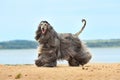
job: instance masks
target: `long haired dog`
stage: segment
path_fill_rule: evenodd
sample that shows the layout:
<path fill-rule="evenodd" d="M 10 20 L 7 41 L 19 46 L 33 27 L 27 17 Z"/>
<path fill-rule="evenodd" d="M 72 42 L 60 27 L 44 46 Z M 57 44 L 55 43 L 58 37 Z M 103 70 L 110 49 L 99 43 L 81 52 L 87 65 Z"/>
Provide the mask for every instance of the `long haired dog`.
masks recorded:
<path fill-rule="evenodd" d="M 41 21 L 36 32 L 36 34 L 35 38 L 38 42 L 39 43 L 38 52 L 38 58 L 35 62 L 35 63 L 38 67 L 42 66 L 49 67 L 55 67 L 57 64 L 57 60 L 63 59 L 61 60 L 67 60 L 69 64 L 69 66 L 77 66 L 82 65 L 82 66 L 87 63 L 88 63 L 92 56 L 91 55 L 89 51 L 83 43 L 78 37 L 85 27 L 86 23 L 86 20 L 84 19 L 82 19 L 83 24 L 84 22 L 82 29 L 78 32 L 74 34 L 68 33 L 60 33 L 60 34 L 56 32 L 50 24 L 46 21 Z"/>

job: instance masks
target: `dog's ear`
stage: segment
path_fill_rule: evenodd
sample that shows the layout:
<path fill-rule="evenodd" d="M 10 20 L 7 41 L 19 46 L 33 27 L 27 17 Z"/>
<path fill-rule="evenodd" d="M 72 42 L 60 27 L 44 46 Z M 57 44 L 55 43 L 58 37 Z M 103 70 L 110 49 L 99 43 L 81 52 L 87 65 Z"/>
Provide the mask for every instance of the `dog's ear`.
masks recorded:
<path fill-rule="evenodd" d="M 38 28 L 36 32 L 39 31 L 41 31 L 41 21 L 38 26 Z"/>
<path fill-rule="evenodd" d="M 53 29 L 53 28 L 50 24 L 50 30 Z"/>
<path fill-rule="evenodd" d="M 38 40 L 40 38 L 41 34 L 41 30 L 40 23 L 36 32 L 35 39 Z"/>
<path fill-rule="evenodd" d="M 42 33 L 37 33 L 36 31 L 35 39 L 38 40 L 40 38 L 41 34 Z"/>
<path fill-rule="evenodd" d="M 47 28 L 48 26 L 48 30 L 52 30 L 53 28 L 48 22 Z"/>

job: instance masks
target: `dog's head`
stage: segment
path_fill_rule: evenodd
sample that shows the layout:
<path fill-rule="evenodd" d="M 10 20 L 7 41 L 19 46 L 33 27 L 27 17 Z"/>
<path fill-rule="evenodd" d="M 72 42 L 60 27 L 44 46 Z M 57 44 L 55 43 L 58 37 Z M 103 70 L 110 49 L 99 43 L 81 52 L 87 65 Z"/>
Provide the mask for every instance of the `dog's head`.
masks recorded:
<path fill-rule="evenodd" d="M 41 21 L 36 32 L 36 34 L 35 38 L 38 42 L 41 38 L 41 40 L 46 39 L 48 39 L 49 35 L 48 37 L 48 32 L 49 34 L 52 28 L 52 26 L 46 21 Z"/>
<path fill-rule="evenodd" d="M 52 29 L 52 26 L 46 21 L 41 21 L 38 28 L 40 28 L 41 32 L 41 34 L 45 35 L 47 32 L 48 31 Z"/>

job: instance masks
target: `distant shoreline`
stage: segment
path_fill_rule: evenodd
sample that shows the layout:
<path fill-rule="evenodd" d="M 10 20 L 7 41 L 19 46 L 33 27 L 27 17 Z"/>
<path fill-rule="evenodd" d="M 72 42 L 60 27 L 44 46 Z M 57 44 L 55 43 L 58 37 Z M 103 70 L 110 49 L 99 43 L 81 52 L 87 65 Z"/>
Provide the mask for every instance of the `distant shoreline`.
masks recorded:
<path fill-rule="evenodd" d="M 21 49 L 0 49 L 1 50 L 27 50 L 36 49 L 37 51 L 37 48 L 23 48 Z M 100 49 L 105 48 L 103 49 L 107 48 L 105 49 L 109 48 L 107 49 L 112 48 L 120 48 L 120 47 L 88 47 L 89 49 L 94 48 L 100 48 L 98 49 L 102 48 Z"/>
<path fill-rule="evenodd" d="M 39 44 L 35 41 L 25 40 L 12 40 L 10 41 L 6 41 L 0 42 L 0 49 L 36 49 L 38 45 Z M 120 46 L 120 39 L 108 39 L 106 40 L 84 40 L 87 46 L 91 48 L 119 48 Z"/>

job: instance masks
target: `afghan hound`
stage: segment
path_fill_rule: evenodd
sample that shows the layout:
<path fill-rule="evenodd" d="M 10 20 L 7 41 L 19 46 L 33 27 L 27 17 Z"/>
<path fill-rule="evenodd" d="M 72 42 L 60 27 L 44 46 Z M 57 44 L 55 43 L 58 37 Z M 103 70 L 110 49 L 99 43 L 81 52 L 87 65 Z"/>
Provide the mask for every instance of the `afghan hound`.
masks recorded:
<path fill-rule="evenodd" d="M 38 52 L 38 58 L 39 59 L 35 60 L 35 64 L 39 67 L 41 66 L 50 67 L 55 67 L 57 64 L 57 60 L 67 60 L 69 64 L 69 66 L 77 66 L 82 65 L 82 66 L 88 63 L 91 58 L 92 57 L 90 52 L 87 48 L 86 46 L 78 37 L 85 27 L 86 25 L 86 20 L 84 19 L 82 19 L 83 24 L 84 22 L 82 29 L 76 33 L 75 34 L 67 33 L 57 33 L 50 24 L 46 21 L 41 21 L 36 32 L 36 34 L 35 38 L 38 42 L 39 43 Z"/>

